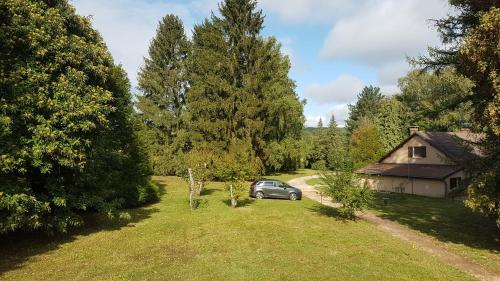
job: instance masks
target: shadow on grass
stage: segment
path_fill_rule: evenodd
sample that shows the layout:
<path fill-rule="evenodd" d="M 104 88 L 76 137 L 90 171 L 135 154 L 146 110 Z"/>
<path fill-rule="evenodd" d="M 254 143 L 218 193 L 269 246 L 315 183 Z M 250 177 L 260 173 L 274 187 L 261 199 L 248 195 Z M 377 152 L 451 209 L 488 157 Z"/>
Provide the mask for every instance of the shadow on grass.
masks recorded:
<path fill-rule="evenodd" d="M 202 196 L 206 195 L 210 195 L 217 191 L 221 190 L 220 189 L 210 188 L 206 188 L 202 190 L 201 195 Z"/>
<path fill-rule="evenodd" d="M 156 208 L 139 208 L 126 210 L 130 215 L 130 220 L 112 220 L 108 219 L 102 215 L 94 214 L 84 214 L 83 218 L 85 222 L 82 227 L 70 230 L 67 234 L 58 234 L 51 236 L 41 232 L 19 232 L 6 235 L 0 235 L 0 277 L 6 272 L 18 269 L 23 267 L 25 262 L 32 257 L 56 250 L 66 243 L 70 243 L 80 236 L 84 236 L 103 231 L 115 231 L 125 227 L 134 227 L 134 224 L 149 218 L 154 213 L 160 210 Z"/>
<path fill-rule="evenodd" d="M 465 207 L 462 202 L 448 199 L 431 198 L 413 195 L 392 194 L 375 194 L 375 199 L 369 208 L 377 211 L 380 217 L 394 221 L 431 236 L 443 242 L 451 242 L 457 244 L 462 244 L 472 248 L 489 250 L 491 253 L 500 254 L 500 231 L 496 226 L 494 221 L 473 212 Z M 384 205 L 384 197 L 388 202 Z"/>
<path fill-rule="evenodd" d="M 239 199 L 238 201 L 237 208 L 240 207 L 245 207 L 250 205 L 254 203 L 255 203 L 255 199 L 247 198 L 243 199 Z M 226 205 L 231 206 L 231 201 L 230 199 L 226 199 L 222 201 L 226 204 Z"/>
<path fill-rule="evenodd" d="M 338 210 L 338 209 L 328 206 L 324 205 L 318 203 L 313 206 L 314 207 L 306 208 L 310 211 L 318 214 L 324 216 L 333 218 L 339 221 L 347 222 L 352 221 L 356 221 L 358 217 L 348 218 L 342 216 Z"/>

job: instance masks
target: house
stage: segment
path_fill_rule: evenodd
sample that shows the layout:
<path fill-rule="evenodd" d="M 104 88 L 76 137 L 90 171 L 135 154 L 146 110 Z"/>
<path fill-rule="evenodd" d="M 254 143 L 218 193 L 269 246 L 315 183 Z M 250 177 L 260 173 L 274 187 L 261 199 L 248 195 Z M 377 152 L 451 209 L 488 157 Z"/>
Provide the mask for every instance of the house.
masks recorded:
<path fill-rule="evenodd" d="M 380 191 L 400 192 L 433 197 L 446 197 L 452 190 L 461 186 L 466 179 L 467 175 L 462 164 L 465 161 L 470 161 L 482 155 L 476 144 L 480 139 L 482 135 L 473 133 L 468 130 L 463 130 L 459 132 L 426 132 L 418 131 L 418 127 L 411 127 L 409 137 L 380 159 L 377 163 L 371 164 L 357 171 L 365 182 L 373 189 Z"/>

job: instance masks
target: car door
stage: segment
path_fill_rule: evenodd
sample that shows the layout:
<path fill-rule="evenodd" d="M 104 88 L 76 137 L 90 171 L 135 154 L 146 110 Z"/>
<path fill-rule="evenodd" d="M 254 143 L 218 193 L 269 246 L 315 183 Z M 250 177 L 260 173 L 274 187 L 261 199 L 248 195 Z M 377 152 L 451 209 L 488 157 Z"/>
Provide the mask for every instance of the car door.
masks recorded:
<path fill-rule="evenodd" d="M 285 198 L 289 197 L 288 196 L 287 184 L 286 186 L 286 184 L 278 181 L 279 182 L 275 182 L 276 193 L 276 197 Z"/>
<path fill-rule="evenodd" d="M 274 182 L 270 181 L 264 181 L 262 185 L 262 191 L 263 191 L 265 196 L 268 197 L 274 197 L 275 195 L 275 191 Z"/>

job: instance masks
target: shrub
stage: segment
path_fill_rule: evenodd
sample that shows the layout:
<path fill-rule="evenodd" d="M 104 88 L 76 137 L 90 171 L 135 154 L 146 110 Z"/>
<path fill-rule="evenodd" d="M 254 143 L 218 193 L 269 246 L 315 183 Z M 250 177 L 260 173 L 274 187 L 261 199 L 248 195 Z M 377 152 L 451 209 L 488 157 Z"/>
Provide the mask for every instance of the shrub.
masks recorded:
<path fill-rule="evenodd" d="M 311 168 L 315 170 L 322 171 L 326 170 L 327 169 L 326 166 L 326 161 L 324 160 L 320 160 L 318 161 L 317 161 L 311 165 Z"/>
<path fill-rule="evenodd" d="M 341 206 L 338 210 L 341 217 L 347 219 L 351 219 L 355 218 L 355 212 L 365 209 L 373 199 L 373 193 L 366 184 L 362 184 L 361 181 L 355 173 L 351 172 L 336 172 L 334 173 L 326 173 L 321 175 L 321 178 L 326 185 L 324 189 L 325 193 L 331 197 L 333 201 L 341 204 Z"/>

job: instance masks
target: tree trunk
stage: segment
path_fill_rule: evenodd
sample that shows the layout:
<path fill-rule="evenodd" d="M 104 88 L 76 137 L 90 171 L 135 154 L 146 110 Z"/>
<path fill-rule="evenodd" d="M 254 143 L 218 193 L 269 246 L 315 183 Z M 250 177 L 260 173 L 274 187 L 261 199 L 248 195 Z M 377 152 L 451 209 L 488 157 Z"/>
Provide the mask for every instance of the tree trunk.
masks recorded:
<path fill-rule="evenodd" d="M 230 188 L 231 205 L 234 208 L 238 207 L 237 206 L 237 198 L 234 196 L 233 191 L 233 186 L 231 183 Z"/>
<path fill-rule="evenodd" d="M 195 193 L 194 187 L 195 189 L 194 181 L 191 168 L 188 168 L 189 180 L 189 204 L 191 209 L 192 209 L 196 208 L 193 196 L 194 198 L 194 191 Z"/>

